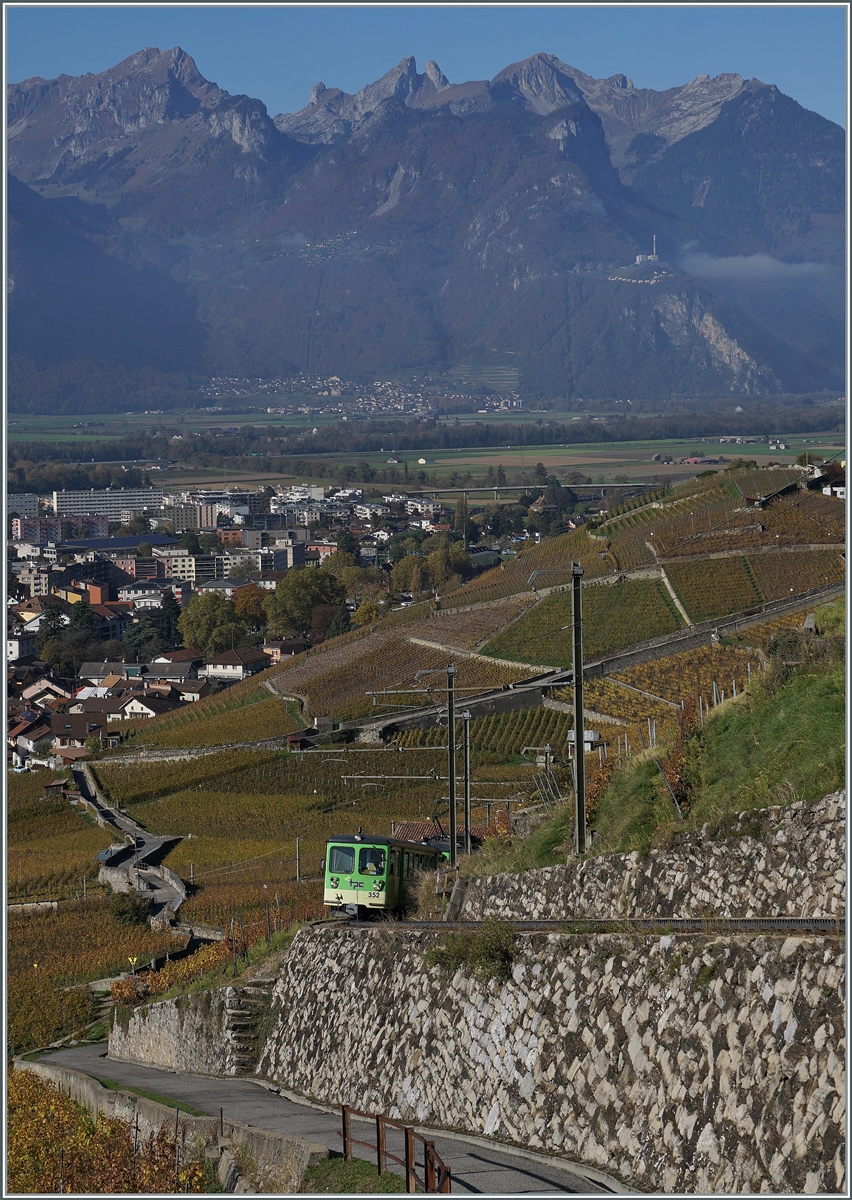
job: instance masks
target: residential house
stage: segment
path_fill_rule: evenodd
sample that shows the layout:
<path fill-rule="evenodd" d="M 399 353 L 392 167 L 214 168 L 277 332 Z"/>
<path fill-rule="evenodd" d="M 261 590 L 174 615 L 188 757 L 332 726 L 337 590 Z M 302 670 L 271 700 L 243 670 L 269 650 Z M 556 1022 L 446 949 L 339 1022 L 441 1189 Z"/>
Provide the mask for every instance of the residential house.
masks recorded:
<path fill-rule="evenodd" d="M 105 713 L 64 713 L 51 716 L 50 731 L 53 737 L 53 744 L 56 749 L 67 747 L 84 747 L 87 740 L 91 738 L 102 738 L 107 732 L 107 718 Z"/>
<path fill-rule="evenodd" d="M 159 697 L 148 695 L 144 696 L 136 696 L 125 702 L 123 708 L 124 719 L 129 720 L 147 719 L 171 713 L 179 709 L 181 705 L 175 702 Z"/>
<path fill-rule="evenodd" d="M 108 696 L 102 696 L 83 699 L 75 698 L 68 706 L 68 714 L 84 714 L 94 716 L 103 715 L 108 722 L 120 721 L 125 718 L 124 709 L 128 701 L 120 697 Z"/>
<path fill-rule="evenodd" d="M 269 657 L 260 649 L 244 646 L 224 653 L 208 661 L 204 673 L 208 679 L 217 679 L 222 681 L 237 682 L 247 678 L 270 666 Z"/>
<path fill-rule="evenodd" d="M 35 751 L 35 746 L 43 738 L 51 736 L 51 730 L 50 721 L 44 713 L 26 709 L 13 722 L 7 733 L 7 743 L 13 754 L 17 754 L 19 760 L 23 760 Z"/>
<path fill-rule="evenodd" d="M 193 663 L 198 667 L 202 665 L 205 657 L 198 651 L 192 648 L 179 648 L 176 649 L 164 651 L 152 660 L 152 670 L 157 664 L 172 663 Z"/>
<path fill-rule="evenodd" d="M 35 635 L 32 631 L 28 631 L 23 627 L 15 627 L 7 633 L 7 661 L 12 662 L 16 661 L 35 652 L 36 640 Z"/>
<path fill-rule="evenodd" d="M 195 679 L 174 685 L 173 690 L 176 691 L 179 698 L 183 703 L 191 703 L 205 698 L 212 692 L 212 685 L 206 680 L 201 680 Z"/>
<path fill-rule="evenodd" d="M 262 648 L 264 653 L 268 656 L 269 661 L 268 665 L 274 665 L 280 662 L 283 658 L 287 658 L 308 650 L 309 643 L 302 638 L 291 638 L 266 641 Z"/>
<path fill-rule="evenodd" d="M 133 603 L 136 610 L 154 607 L 160 608 L 162 606 L 164 588 L 151 580 L 142 579 L 118 588 L 119 599 L 124 602 Z"/>
<path fill-rule="evenodd" d="M 229 600 L 233 599 L 233 596 L 239 589 L 248 585 L 250 581 L 246 579 L 214 579 L 197 586 L 196 590 L 199 594 L 216 593 L 223 596 Z"/>

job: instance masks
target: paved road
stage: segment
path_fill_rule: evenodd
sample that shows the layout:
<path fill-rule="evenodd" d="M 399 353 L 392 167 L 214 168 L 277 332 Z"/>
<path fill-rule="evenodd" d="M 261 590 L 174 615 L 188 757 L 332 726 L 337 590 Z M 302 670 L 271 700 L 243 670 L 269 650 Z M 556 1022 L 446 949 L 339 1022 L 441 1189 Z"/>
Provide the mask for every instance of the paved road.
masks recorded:
<path fill-rule="evenodd" d="M 302 1138 L 341 1151 L 340 1115 L 279 1095 L 247 1079 L 230 1079 L 174 1073 L 110 1060 L 105 1055 L 105 1044 L 66 1048 L 49 1055 L 49 1062 L 76 1069 L 101 1079 L 108 1079 L 181 1101 L 194 1108 L 217 1117 L 220 1105 L 227 1119 Z M 437 1152 L 452 1170 L 453 1193 L 488 1195 L 608 1194 L 612 1189 L 580 1174 L 577 1169 L 541 1155 L 495 1149 L 484 1139 L 469 1139 L 437 1133 L 434 1138 Z M 353 1136 L 368 1139 L 374 1128 L 353 1120 Z M 389 1136 L 388 1150 L 403 1158 L 401 1136 L 396 1146 Z M 357 1155 L 375 1163 L 375 1157 L 366 1148 L 356 1148 Z M 402 1168 L 391 1166 L 395 1173 L 403 1175 Z"/>

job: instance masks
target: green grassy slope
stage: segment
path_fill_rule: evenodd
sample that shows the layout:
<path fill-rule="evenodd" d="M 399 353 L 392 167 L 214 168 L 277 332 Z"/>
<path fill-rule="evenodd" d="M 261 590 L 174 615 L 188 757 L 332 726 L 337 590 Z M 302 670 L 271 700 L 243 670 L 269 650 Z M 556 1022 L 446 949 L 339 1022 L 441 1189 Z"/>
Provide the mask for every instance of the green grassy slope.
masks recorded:
<path fill-rule="evenodd" d="M 757 681 L 748 695 L 722 706 L 690 741 L 686 754 L 692 791 L 686 828 L 700 828 L 742 811 L 801 801 L 813 801 L 843 785 L 845 766 L 845 674 L 842 662 L 828 667 L 807 666 L 797 671 L 776 689 L 770 682 Z M 592 823 L 599 836 L 594 853 L 643 850 L 681 827 L 653 762 L 647 760 L 616 774 L 599 803 Z"/>

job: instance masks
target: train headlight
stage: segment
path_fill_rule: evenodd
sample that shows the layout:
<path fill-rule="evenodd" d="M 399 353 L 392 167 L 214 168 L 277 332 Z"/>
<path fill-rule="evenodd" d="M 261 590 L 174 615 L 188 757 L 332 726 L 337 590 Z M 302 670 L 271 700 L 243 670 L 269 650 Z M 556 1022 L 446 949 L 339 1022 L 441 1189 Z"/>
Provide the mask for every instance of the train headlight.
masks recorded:
<path fill-rule="evenodd" d="M 329 879 L 329 887 L 336 890 L 339 886 L 339 878 L 335 877 Z"/>

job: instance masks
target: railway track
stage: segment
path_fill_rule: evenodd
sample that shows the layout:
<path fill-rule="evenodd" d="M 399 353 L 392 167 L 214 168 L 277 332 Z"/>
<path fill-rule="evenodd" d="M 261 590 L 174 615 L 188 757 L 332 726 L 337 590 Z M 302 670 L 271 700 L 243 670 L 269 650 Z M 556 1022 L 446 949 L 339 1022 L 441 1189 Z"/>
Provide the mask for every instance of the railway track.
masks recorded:
<path fill-rule="evenodd" d="M 734 933 L 771 932 L 845 934 L 845 917 L 789 917 L 695 918 L 640 917 L 634 918 L 608 919 L 604 918 L 525 921 L 509 920 L 505 922 L 520 932 L 611 933 L 645 931 L 668 933 Z M 414 930 L 474 930 L 482 926 L 482 921 L 408 921 L 400 923 L 402 927 Z M 341 921 L 341 926 L 361 928 L 374 928 L 378 922 L 367 920 Z"/>

